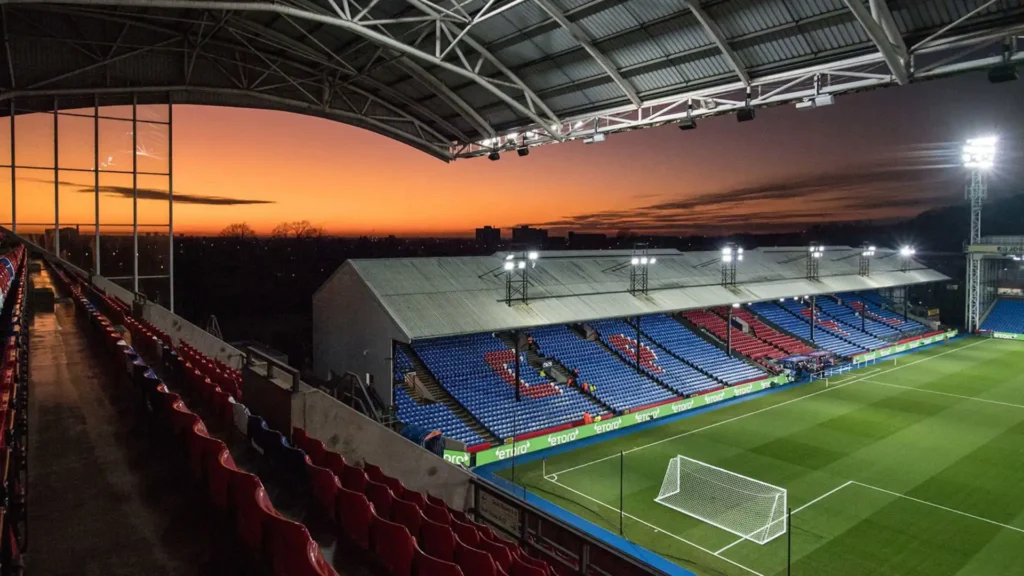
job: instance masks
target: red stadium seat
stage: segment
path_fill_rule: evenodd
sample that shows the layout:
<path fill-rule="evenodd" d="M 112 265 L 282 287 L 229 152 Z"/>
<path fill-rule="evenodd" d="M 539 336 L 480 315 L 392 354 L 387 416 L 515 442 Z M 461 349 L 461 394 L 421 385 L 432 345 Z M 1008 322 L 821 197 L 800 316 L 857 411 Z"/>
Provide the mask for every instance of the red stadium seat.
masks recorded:
<path fill-rule="evenodd" d="M 200 481 L 205 480 L 208 455 L 218 454 L 223 450 L 227 450 L 226 446 L 221 440 L 209 437 L 204 424 L 200 420 L 186 436 L 186 449 L 188 456 L 190 472 L 193 478 Z"/>
<path fill-rule="evenodd" d="M 230 453 L 226 448 L 216 453 L 208 455 L 207 478 L 207 484 L 210 500 L 214 507 L 221 511 L 229 510 L 230 502 L 229 497 L 231 476 L 237 472 L 235 463 Z"/>
<path fill-rule="evenodd" d="M 407 528 L 410 533 L 414 538 L 418 538 L 424 518 L 418 507 L 414 504 L 400 499 L 395 499 L 392 501 L 390 519 L 394 522 L 401 524 Z"/>
<path fill-rule="evenodd" d="M 371 538 L 373 545 L 373 550 L 379 565 L 383 567 L 389 576 L 411 576 L 416 545 L 414 538 L 405 526 L 382 519 L 378 516 L 374 515 L 371 528 Z"/>
<path fill-rule="evenodd" d="M 386 519 L 390 518 L 392 503 L 394 499 L 390 490 L 386 485 L 369 480 L 366 486 L 365 494 L 370 502 L 374 505 L 374 509 L 379 516 Z"/>
<path fill-rule="evenodd" d="M 344 477 L 346 465 L 343 457 L 338 453 L 327 451 L 324 456 L 324 461 L 322 466 L 331 470 L 339 479 Z"/>
<path fill-rule="evenodd" d="M 239 485 L 232 487 L 236 513 L 236 529 L 240 539 L 251 552 L 258 555 L 263 553 L 264 529 L 269 517 L 276 513 L 262 485 L 254 475 L 235 476 Z M 256 480 L 254 486 L 250 479 Z"/>
<path fill-rule="evenodd" d="M 496 565 L 491 557 L 487 552 L 468 546 L 457 539 L 455 548 L 456 556 L 455 560 L 464 573 L 476 576 L 495 576 L 497 573 Z"/>
<path fill-rule="evenodd" d="M 337 522 L 337 504 L 338 492 L 341 486 L 336 476 L 331 470 L 314 465 L 308 465 L 310 480 L 310 488 L 313 504 L 317 515 L 333 522 Z"/>
<path fill-rule="evenodd" d="M 384 475 L 382 475 L 381 478 L 376 481 L 386 485 L 390 488 L 395 497 L 402 497 L 409 491 L 404 486 L 401 481 L 396 478 Z M 422 507 L 421 503 L 423 500 L 421 495 L 420 498 L 415 501 Z"/>
<path fill-rule="evenodd" d="M 392 490 L 396 497 L 414 504 L 421 509 L 425 507 L 426 501 L 421 493 L 410 490 L 404 490 L 399 494 L 395 492 L 393 487 Z"/>
<path fill-rule="evenodd" d="M 308 452 L 306 443 L 310 438 L 303 428 L 293 427 L 291 441 L 294 446 L 304 451 Z"/>
<path fill-rule="evenodd" d="M 550 566 L 543 560 L 532 557 L 525 553 L 520 553 L 517 558 L 521 561 L 533 567 L 540 569 L 544 575 L 549 575 L 551 572 Z"/>
<path fill-rule="evenodd" d="M 471 525 L 460 522 L 454 519 L 451 526 L 456 536 L 464 543 L 468 546 L 479 548 L 480 535 L 476 528 Z"/>
<path fill-rule="evenodd" d="M 424 515 L 429 519 L 433 521 L 447 526 L 451 526 L 451 517 L 446 507 L 437 506 L 428 501 L 426 501 L 423 509 Z"/>
<path fill-rule="evenodd" d="M 385 475 L 381 469 L 377 466 L 368 462 L 364 462 L 363 469 L 369 479 L 376 482 L 382 482 L 382 480 Z"/>
<path fill-rule="evenodd" d="M 456 564 L 439 559 L 432 556 L 419 548 L 416 548 L 415 561 L 415 576 L 463 576 L 463 572 Z"/>
<path fill-rule="evenodd" d="M 427 493 L 425 496 L 427 502 L 436 506 L 442 507 L 443 508 L 447 508 L 447 503 L 442 499 Z"/>
<path fill-rule="evenodd" d="M 455 539 L 455 535 L 449 527 L 444 525 L 435 523 L 429 520 L 424 518 L 421 527 L 419 541 L 421 548 L 427 553 L 437 558 L 447 561 L 454 561 Z"/>
<path fill-rule="evenodd" d="M 308 438 L 306 447 L 302 447 L 301 449 L 306 452 L 312 462 L 318 466 L 325 467 L 328 452 L 323 442 L 315 438 Z"/>
<path fill-rule="evenodd" d="M 274 576 L 321 576 L 336 574 L 324 560 L 317 544 L 313 541 L 304 525 L 274 514 L 267 521 L 267 544 Z"/>
<path fill-rule="evenodd" d="M 499 567 L 506 572 L 511 571 L 512 559 L 512 555 L 508 549 L 504 546 L 495 542 L 485 539 L 481 539 L 479 543 L 481 549 L 489 553 Z"/>
<path fill-rule="evenodd" d="M 368 480 L 366 474 L 362 469 L 351 466 L 346 466 L 341 477 L 341 483 L 344 488 L 360 493 L 364 493 Z"/>
<path fill-rule="evenodd" d="M 339 490 L 337 518 L 341 531 L 348 541 L 363 550 L 369 550 L 369 542 L 371 519 L 373 512 L 372 506 L 363 494 L 343 488 Z"/>
<path fill-rule="evenodd" d="M 545 569 L 540 568 L 523 561 L 521 557 L 513 559 L 510 576 L 549 576 L 548 571 Z"/>

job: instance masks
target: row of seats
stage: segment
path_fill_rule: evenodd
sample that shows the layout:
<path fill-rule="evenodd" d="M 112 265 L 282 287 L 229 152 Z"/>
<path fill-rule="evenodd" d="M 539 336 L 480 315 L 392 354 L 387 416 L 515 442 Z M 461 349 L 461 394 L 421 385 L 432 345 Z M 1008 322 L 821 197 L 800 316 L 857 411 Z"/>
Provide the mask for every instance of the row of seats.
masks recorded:
<path fill-rule="evenodd" d="M 682 313 L 683 318 L 704 329 L 724 343 L 729 344 L 731 339 L 731 345 L 733 350 L 756 361 L 761 361 L 765 359 L 777 359 L 787 356 L 786 352 L 758 338 L 751 332 L 745 332 L 735 327 L 728 327 L 727 319 L 710 310 L 693 310 Z"/>
<path fill-rule="evenodd" d="M 855 293 L 841 293 L 836 295 L 839 301 L 859 313 L 866 309 L 867 318 L 886 324 L 898 330 L 905 335 L 912 335 L 926 332 L 928 328 L 919 322 L 911 319 L 904 319 L 903 314 L 898 314 L 889 309 L 885 305 L 892 305 L 889 301 L 875 291 L 866 291 Z"/>
<path fill-rule="evenodd" d="M 180 396 L 172 392 L 123 339 L 118 331 L 106 316 L 106 312 L 126 313 L 93 287 L 56 269 L 56 276 L 72 294 L 77 309 L 100 334 L 103 342 L 117 362 L 123 362 L 130 377 L 141 393 L 158 426 L 174 441 L 174 445 L 186 458 L 188 474 L 203 487 L 213 507 L 231 516 L 238 540 L 242 542 L 255 560 L 267 563 L 273 576 L 329 576 L 337 574 L 324 559 L 316 543 L 302 524 L 289 520 L 276 511 L 258 477 L 237 468 L 227 447 L 221 440 L 211 437 L 204 421 L 187 407 Z M 91 302 L 89 296 L 101 303 L 103 311 Z"/>
<path fill-rule="evenodd" d="M 1024 334 L 1024 300 L 1016 299 L 1004 299 L 1000 298 L 996 302 L 981 325 L 981 329 L 1002 332 L 1020 334 Z"/>
<path fill-rule="evenodd" d="M 891 344 L 856 328 L 841 323 L 830 315 L 822 311 L 821 306 L 817 306 L 813 312 L 809 303 L 796 300 L 791 300 L 783 303 L 783 307 L 795 315 L 799 316 L 809 323 L 813 315 L 817 326 L 859 347 L 869 350 L 876 350 L 890 345 Z"/>
<path fill-rule="evenodd" d="M 481 437 L 443 403 L 420 403 L 413 399 L 404 385 L 405 375 L 415 370 L 412 361 L 401 347 L 396 347 L 394 357 L 394 397 L 398 419 L 405 423 L 441 431 L 444 436 L 458 441 L 470 446 L 482 443 L 486 440 Z"/>
<path fill-rule="evenodd" d="M 0 504 L 0 526 L 4 527 L 0 539 L 0 555 L 4 560 L 4 574 L 23 575 L 20 553 L 26 543 L 25 527 L 27 520 L 25 507 L 17 502 L 24 502 L 26 488 L 22 480 L 27 477 L 26 447 L 23 442 L 27 439 L 27 420 L 28 340 L 24 325 L 26 306 L 26 255 L 23 247 L 19 246 L 0 257 L 0 289 L 2 340 L 0 355 L 0 462 L 6 464 L 0 468 L 0 492 L 6 496 Z"/>
<path fill-rule="evenodd" d="M 376 465 L 365 462 L 361 468 L 350 464 L 339 454 L 329 451 L 319 439 L 311 437 L 301 428 L 294 428 L 292 435 L 295 447 L 304 453 L 312 502 L 320 517 L 338 526 L 346 544 L 364 554 L 370 554 L 378 565 L 393 576 L 450 576 L 461 575 L 500 576 L 547 576 L 553 573 L 547 564 L 526 554 L 515 544 L 497 537 L 489 527 L 478 524 L 461 511 L 449 507 L 444 500 L 409 489 L 399 479 L 388 476 Z"/>
<path fill-rule="evenodd" d="M 587 384 L 593 395 L 619 413 L 638 407 L 667 401 L 679 397 L 625 364 L 619 359 L 611 355 L 596 342 L 586 340 L 574 334 L 568 327 L 563 325 L 538 328 L 530 332 L 534 343 L 540 355 L 555 359 L 563 366 L 575 372 L 577 383 Z"/>
<path fill-rule="evenodd" d="M 714 390 L 722 387 L 721 383 L 677 359 L 670 354 L 645 342 L 641 335 L 640 352 L 640 367 L 647 375 L 669 387 L 682 396 L 689 396 Z M 602 341 L 630 365 L 635 365 L 637 357 L 637 344 L 635 330 L 622 320 L 604 320 L 590 323 L 591 327 L 597 331 Z"/>
<path fill-rule="evenodd" d="M 502 361 L 509 349 L 498 337 L 487 334 L 477 334 L 420 341 L 413 344 L 414 351 L 448 393 L 475 417 L 494 435 L 503 439 L 582 420 L 584 413 L 601 413 L 599 405 L 573 387 L 558 385 L 540 374 L 521 355 L 520 362 L 520 401 L 516 400 L 514 377 L 509 378 L 510 364 L 514 359 L 514 354 Z"/>
<path fill-rule="evenodd" d="M 872 319 L 870 315 L 861 315 L 853 308 L 844 305 L 828 297 L 817 298 L 816 302 L 822 312 L 846 326 L 859 330 L 883 340 L 893 341 L 901 339 L 902 332 L 889 324 Z"/>
<path fill-rule="evenodd" d="M 767 373 L 741 360 L 729 357 L 726 352 L 688 329 L 673 318 L 663 315 L 653 315 L 641 318 L 641 329 L 659 345 L 678 357 L 704 371 L 725 384 L 731 385 L 752 380 L 765 378 Z"/>
<path fill-rule="evenodd" d="M 813 341 L 814 345 L 839 355 L 848 357 L 866 351 L 866 349 L 846 341 L 823 329 L 816 329 L 812 339 L 809 320 L 798 313 L 794 313 L 773 302 L 760 302 L 749 305 L 751 310 L 773 324 L 807 341 Z"/>
<path fill-rule="evenodd" d="M 745 322 L 756 337 L 776 347 L 790 355 L 803 355 L 817 350 L 791 334 L 780 332 L 765 323 L 748 309 L 744 308 L 733 309 L 733 317 Z M 728 312 L 723 306 L 714 310 L 717 314 L 724 317 Z"/>

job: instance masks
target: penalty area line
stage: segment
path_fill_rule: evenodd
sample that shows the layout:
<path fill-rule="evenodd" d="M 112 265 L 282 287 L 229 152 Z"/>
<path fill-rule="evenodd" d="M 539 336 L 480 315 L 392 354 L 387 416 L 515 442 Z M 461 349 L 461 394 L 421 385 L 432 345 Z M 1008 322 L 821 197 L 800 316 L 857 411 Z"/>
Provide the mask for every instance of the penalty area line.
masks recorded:
<path fill-rule="evenodd" d="M 550 477 L 546 477 L 546 479 L 557 485 L 578 495 L 616 512 L 620 512 L 623 516 L 627 517 L 648 527 L 658 533 L 663 533 L 679 541 L 689 545 L 701 551 L 715 556 L 756 576 L 764 576 L 764 575 L 746 566 L 722 556 L 717 553 L 695 543 L 654 525 L 642 519 L 627 513 L 615 507 L 594 498 L 573 488 L 551 479 Z"/>
<path fill-rule="evenodd" d="M 848 481 L 798 508 L 790 513 L 790 517 L 846 487 L 856 482 L 852 481 Z M 718 550 L 715 554 L 719 555 L 730 548 L 748 539 L 744 537 L 742 537 Z M 788 526 L 787 529 L 792 531 L 792 526 Z"/>
<path fill-rule="evenodd" d="M 875 376 L 899 370 L 949 354 L 953 353 L 984 343 L 992 341 L 992 339 L 982 339 L 975 342 L 962 346 L 925 358 L 884 370 L 866 375 L 859 375 L 855 378 L 827 388 L 757 410 L 743 414 L 669 437 L 658 440 L 623 452 L 623 454 L 630 453 L 684 437 L 693 434 L 784 406 L 831 391 L 837 390 L 855 383 L 863 381 Z M 557 474 L 563 474 L 614 458 L 620 457 L 619 452 L 586 463 L 558 471 Z"/>

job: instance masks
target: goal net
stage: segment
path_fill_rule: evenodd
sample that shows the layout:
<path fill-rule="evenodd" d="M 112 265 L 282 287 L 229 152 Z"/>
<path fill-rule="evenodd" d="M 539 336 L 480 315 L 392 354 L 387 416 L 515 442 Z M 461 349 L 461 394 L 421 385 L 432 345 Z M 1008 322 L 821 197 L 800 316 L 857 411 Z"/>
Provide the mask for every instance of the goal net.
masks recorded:
<path fill-rule="evenodd" d="M 670 461 L 656 502 L 754 542 L 764 544 L 786 532 L 787 493 L 784 489 L 679 455 Z"/>

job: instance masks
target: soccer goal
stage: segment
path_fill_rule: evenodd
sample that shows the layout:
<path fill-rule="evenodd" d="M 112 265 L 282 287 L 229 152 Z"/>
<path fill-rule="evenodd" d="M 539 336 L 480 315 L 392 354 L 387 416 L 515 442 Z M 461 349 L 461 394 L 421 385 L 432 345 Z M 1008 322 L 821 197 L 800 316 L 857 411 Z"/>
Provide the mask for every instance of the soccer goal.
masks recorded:
<path fill-rule="evenodd" d="M 680 455 L 670 461 L 656 502 L 754 542 L 764 544 L 785 533 L 787 529 L 787 490 L 756 480 Z"/>

